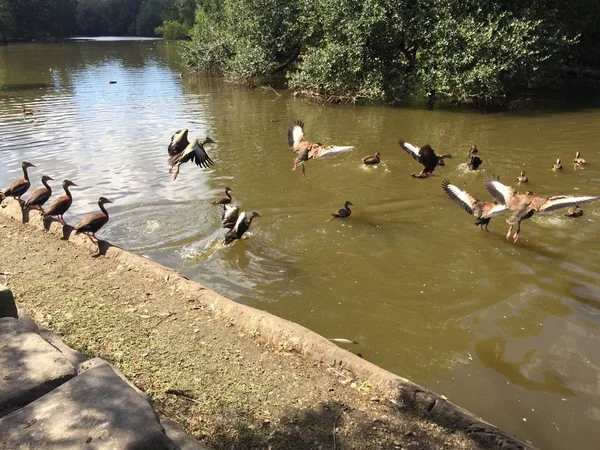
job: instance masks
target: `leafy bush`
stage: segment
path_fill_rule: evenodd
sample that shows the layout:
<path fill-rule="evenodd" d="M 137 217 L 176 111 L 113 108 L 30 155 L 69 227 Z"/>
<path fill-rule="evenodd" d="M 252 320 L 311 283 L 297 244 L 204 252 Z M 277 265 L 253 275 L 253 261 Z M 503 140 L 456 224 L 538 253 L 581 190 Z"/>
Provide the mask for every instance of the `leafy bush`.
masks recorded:
<path fill-rule="evenodd" d="M 172 21 L 165 21 L 162 26 L 156 27 L 154 30 L 155 34 L 159 35 L 168 40 L 180 40 L 188 38 L 190 35 L 191 28 L 188 24 L 177 22 L 179 21 L 170 20 Z"/>

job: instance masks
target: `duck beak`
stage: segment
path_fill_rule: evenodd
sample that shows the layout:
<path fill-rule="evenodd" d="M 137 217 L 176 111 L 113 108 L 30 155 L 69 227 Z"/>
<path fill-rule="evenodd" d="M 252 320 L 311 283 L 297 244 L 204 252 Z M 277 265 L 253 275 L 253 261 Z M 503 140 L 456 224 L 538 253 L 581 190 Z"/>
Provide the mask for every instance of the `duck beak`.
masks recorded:
<path fill-rule="evenodd" d="M 113 202 L 107 199 L 106 198 L 106 203 L 113 203 Z"/>

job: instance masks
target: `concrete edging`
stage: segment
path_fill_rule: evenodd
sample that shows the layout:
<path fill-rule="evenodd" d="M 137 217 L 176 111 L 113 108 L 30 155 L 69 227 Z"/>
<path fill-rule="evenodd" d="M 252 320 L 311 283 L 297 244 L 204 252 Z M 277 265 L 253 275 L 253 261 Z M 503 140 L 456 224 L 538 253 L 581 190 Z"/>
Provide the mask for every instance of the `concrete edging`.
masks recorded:
<path fill-rule="evenodd" d="M 204 307 L 212 309 L 216 315 L 230 320 L 250 332 L 257 333 L 264 339 L 277 346 L 296 351 L 314 361 L 350 372 L 355 379 L 369 382 L 383 392 L 393 404 L 402 409 L 410 409 L 427 419 L 443 427 L 461 431 L 483 447 L 506 450 L 517 450 L 534 449 L 532 445 L 486 422 L 435 393 L 375 365 L 339 347 L 325 338 L 300 325 L 266 312 L 230 300 L 196 282 L 187 279 L 175 271 L 151 260 L 138 256 L 102 241 L 99 252 L 104 256 L 153 274 L 165 280 L 179 291 L 196 298 Z M 32 210 L 29 214 L 29 225 L 49 232 L 95 252 L 96 248 L 85 236 L 75 235 L 71 226 L 64 227 L 57 222 L 43 222 L 40 213 Z M 0 206 L 0 213 L 22 222 L 23 216 L 17 200 L 7 198 Z"/>

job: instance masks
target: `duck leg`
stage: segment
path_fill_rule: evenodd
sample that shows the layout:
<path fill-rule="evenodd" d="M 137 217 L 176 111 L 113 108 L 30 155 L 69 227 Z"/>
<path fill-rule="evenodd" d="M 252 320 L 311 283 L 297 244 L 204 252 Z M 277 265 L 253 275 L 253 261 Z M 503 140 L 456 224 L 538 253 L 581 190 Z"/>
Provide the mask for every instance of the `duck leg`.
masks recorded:
<path fill-rule="evenodd" d="M 489 222 L 487 222 L 482 226 L 482 230 L 483 229 L 487 232 L 491 232 L 488 228 Z"/>
<path fill-rule="evenodd" d="M 180 168 L 179 164 L 177 167 L 177 169 L 173 177 L 173 180 L 176 180 L 179 174 Z"/>
<path fill-rule="evenodd" d="M 305 174 L 305 166 L 306 165 L 302 164 L 301 174 L 304 178 Z"/>
<path fill-rule="evenodd" d="M 517 231 L 515 233 L 513 237 L 514 237 L 514 243 L 516 243 L 518 241 L 519 237 L 521 222 L 519 222 L 517 227 Z"/>
<path fill-rule="evenodd" d="M 509 229 L 507 233 L 506 238 L 507 240 L 510 239 L 513 227 L 512 223 L 509 227 Z"/>
<path fill-rule="evenodd" d="M 297 167 L 297 165 L 295 162 L 292 168 L 292 171 L 295 171 Z"/>

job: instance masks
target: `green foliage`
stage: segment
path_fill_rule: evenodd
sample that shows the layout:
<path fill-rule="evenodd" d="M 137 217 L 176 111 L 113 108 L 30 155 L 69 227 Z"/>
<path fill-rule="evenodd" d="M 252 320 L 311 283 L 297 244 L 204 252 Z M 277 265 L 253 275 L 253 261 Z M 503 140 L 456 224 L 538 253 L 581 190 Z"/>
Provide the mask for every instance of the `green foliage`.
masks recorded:
<path fill-rule="evenodd" d="M 191 28 L 188 24 L 172 20 L 168 20 L 164 22 L 162 26 L 156 27 L 154 31 L 156 35 L 159 35 L 168 40 L 180 40 L 188 38 L 190 34 Z"/>

